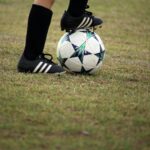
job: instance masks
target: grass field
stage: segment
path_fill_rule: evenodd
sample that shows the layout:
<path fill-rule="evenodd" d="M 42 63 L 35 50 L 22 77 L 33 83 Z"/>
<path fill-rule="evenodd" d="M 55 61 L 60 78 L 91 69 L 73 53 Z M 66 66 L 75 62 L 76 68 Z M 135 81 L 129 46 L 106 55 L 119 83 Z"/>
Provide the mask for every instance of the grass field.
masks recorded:
<path fill-rule="evenodd" d="M 90 0 L 91 9 L 97 16 L 101 16 L 105 22 L 103 28 L 96 31 L 102 38 L 107 49 L 106 56 L 102 69 L 95 76 L 89 76 L 65 74 L 63 76 L 35 74 L 22 74 L 17 72 L 16 65 L 24 47 L 27 19 L 32 0 L 0 0 L 0 150 L 93 150 L 150 150 L 150 17 L 150 1 L 146 0 Z M 53 8 L 54 15 L 45 48 L 45 52 L 52 53 L 56 62 L 56 48 L 58 40 L 64 34 L 60 30 L 59 25 L 59 21 L 64 10 L 67 6 L 68 0 L 57 0 Z"/>

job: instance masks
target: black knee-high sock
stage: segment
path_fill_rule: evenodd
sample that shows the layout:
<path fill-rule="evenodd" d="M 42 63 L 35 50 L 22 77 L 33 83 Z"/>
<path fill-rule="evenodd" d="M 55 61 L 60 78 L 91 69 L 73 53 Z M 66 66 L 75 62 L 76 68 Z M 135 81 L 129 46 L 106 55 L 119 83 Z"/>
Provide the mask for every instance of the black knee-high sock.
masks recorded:
<path fill-rule="evenodd" d="M 24 51 L 24 55 L 27 59 L 32 60 L 34 60 L 37 56 L 43 52 L 44 47 L 48 31 L 52 16 L 52 11 L 48 9 L 38 5 L 33 4 L 29 15 L 28 22 L 27 32 L 26 39 L 25 47 Z"/>
<path fill-rule="evenodd" d="M 69 6 L 67 11 L 74 17 L 79 17 L 80 16 L 84 13 L 86 5 L 87 5 L 88 1 L 89 0 L 70 0 Z"/>

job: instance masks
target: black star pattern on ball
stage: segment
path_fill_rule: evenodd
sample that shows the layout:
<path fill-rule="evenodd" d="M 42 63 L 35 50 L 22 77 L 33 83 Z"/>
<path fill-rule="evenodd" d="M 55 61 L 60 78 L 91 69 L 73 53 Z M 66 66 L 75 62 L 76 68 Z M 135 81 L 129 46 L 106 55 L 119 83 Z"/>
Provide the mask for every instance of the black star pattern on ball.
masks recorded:
<path fill-rule="evenodd" d="M 64 67 L 68 69 L 69 68 L 65 65 L 65 61 L 66 62 L 68 58 L 63 58 L 62 59 L 61 54 L 59 54 L 59 58 L 58 59 L 62 67 Z"/>
<path fill-rule="evenodd" d="M 76 71 L 73 72 L 77 74 L 81 74 L 88 75 L 93 69 L 93 68 L 88 70 L 84 70 L 86 69 L 82 66 L 81 71 L 78 72 Z"/>
<path fill-rule="evenodd" d="M 72 45 L 75 51 L 72 55 L 71 58 L 76 57 L 78 57 L 80 59 L 81 63 L 83 63 L 83 59 L 85 55 L 90 55 L 91 53 L 85 50 L 86 42 L 85 42 L 79 47 L 73 44 Z"/>
<path fill-rule="evenodd" d="M 105 51 L 103 51 L 101 45 L 100 46 L 100 52 L 95 54 L 99 59 L 97 63 L 97 66 L 100 62 L 101 61 L 105 58 L 104 57 Z"/>
<path fill-rule="evenodd" d="M 93 68 L 88 70 L 84 70 L 86 69 L 82 66 L 81 71 L 82 74 L 86 74 L 90 73 L 93 69 Z"/>
<path fill-rule="evenodd" d="M 67 41 L 70 42 L 70 39 L 68 34 L 67 36 L 66 36 L 62 39 L 61 43 L 63 43 Z"/>

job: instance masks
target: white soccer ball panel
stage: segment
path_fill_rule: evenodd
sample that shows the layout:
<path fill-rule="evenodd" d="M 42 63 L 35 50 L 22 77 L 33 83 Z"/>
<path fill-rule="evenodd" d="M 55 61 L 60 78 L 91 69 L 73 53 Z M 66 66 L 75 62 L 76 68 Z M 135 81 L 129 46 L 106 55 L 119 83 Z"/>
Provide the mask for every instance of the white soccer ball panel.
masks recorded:
<path fill-rule="evenodd" d="M 65 33 L 60 39 L 57 45 L 57 57 L 59 54 L 59 49 L 61 46 L 63 42 L 66 38 L 68 34 L 69 33 Z"/>
<path fill-rule="evenodd" d="M 70 42 L 66 39 L 68 39 L 68 33 L 65 33 L 60 39 L 57 46 L 57 56 L 59 56 L 60 49 L 62 46 L 62 49 L 65 44 L 66 46 L 66 42 Z"/>
<path fill-rule="evenodd" d="M 81 32 L 77 31 L 76 32 L 72 34 L 69 36 L 70 38 L 71 43 L 79 47 L 86 41 L 86 33 Z"/>
<path fill-rule="evenodd" d="M 58 43 L 57 47 L 60 47 L 64 40 L 65 38 L 66 40 L 66 38 L 68 34 L 69 33 L 65 33 L 60 39 Z"/>
<path fill-rule="evenodd" d="M 103 51 L 105 51 L 105 47 L 103 42 L 99 35 L 95 33 L 94 33 L 98 40 L 101 46 Z"/>
<path fill-rule="evenodd" d="M 93 74 L 99 70 L 100 70 L 100 69 L 102 65 L 102 61 L 89 73 L 92 74 Z"/>
<path fill-rule="evenodd" d="M 98 41 L 94 38 L 93 37 L 87 40 L 89 41 L 86 42 L 86 46 L 85 49 L 89 52 L 93 54 L 99 53 L 100 51 L 100 45 Z"/>
<path fill-rule="evenodd" d="M 90 54 L 92 55 L 85 55 L 83 61 L 83 67 L 86 69 L 84 70 L 89 70 L 95 68 L 97 64 L 99 59 L 98 58 L 97 56 Z"/>
<path fill-rule="evenodd" d="M 63 43 L 59 48 L 58 46 L 58 50 L 60 54 L 58 55 L 61 55 L 61 58 L 67 58 L 71 56 L 74 52 L 74 50 L 72 44 L 68 41 L 67 41 L 63 42 Z"/>
<path fill-rule="evenodd" d="M 71 70 L 69 71 L 76 72 L 80 72 L 82 67 L 81 61 L 80 61 L 78 57 L 73 57 L 75 58 L 68 58 L 66 62 L 65 61 L 65 65 Z"/>

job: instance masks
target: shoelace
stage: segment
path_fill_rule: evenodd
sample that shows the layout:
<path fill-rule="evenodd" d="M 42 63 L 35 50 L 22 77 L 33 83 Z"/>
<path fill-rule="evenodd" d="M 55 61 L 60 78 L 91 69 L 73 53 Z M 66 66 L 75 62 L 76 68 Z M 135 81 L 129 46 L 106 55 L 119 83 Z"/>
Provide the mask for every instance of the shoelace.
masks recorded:
<path fill-rule="evenodd" d="M 42 53 L 39 57 L 46 60 L 48 62 L 55 64 L 52 60 L 53 60 L 53 56 L 51 54 L 47 54 L 46 52 L 46 54 Z M 46 56 L 51 57 L 49 59 L 45 57 Z"/>

